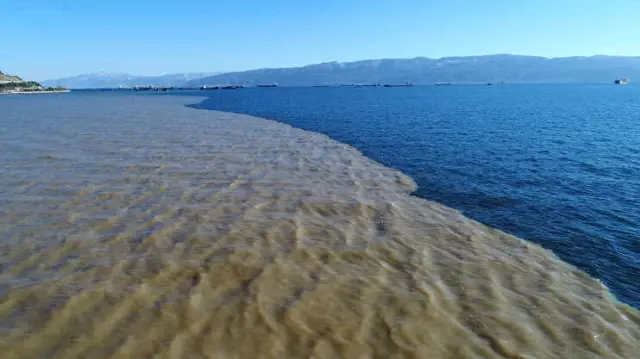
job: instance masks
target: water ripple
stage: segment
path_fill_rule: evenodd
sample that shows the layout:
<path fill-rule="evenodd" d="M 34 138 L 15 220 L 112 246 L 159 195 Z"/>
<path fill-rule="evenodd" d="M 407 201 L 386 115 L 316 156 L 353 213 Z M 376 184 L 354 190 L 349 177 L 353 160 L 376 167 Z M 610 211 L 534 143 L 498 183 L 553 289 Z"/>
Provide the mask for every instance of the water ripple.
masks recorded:
<path fill-rule="evenodd" d="M 0 348 L 3 358 L 308 358 L 633 358 L 639 356 L 640 313 L 616 300 L 601 283 L 539 247 L 473 221 L 450 208 L 409 195 L 417 186 L 411 178 L 368 159 L 355 149 L 322 136 L 254 117 L 190 109 L 182 105 L 193 98 L 71 93 L 67 95 L 1 99 L 2 122 L 12 138 L 21 138 L 21 151 L 2 158 L 0 202 L 5 203 L 0 220 Z M 527 205 L 495 190 L 478 187 L 474 193 L 493 212 L 504 206 Z M 24 160 L 37 158 L 46 139 L 58 142 L 47 149 L 70 162 Z"/>
<path fill-rule="evenodd" d="M 640 105 L 640 87 L 632 86 L 622 89 L 614 86 L 558 85 L 515 85 L 500 87 L 465 86 L 440 86 L 391 89 L 364 88 L 264 89 L 209 94 L 210 98 L 200 105 L 204 108 L 244 113 L 277 120 L 307 130 L 319 132 L 356 147 L 367 155 L 414 178 L 420 187 L 417 195 L 449 205 L 482 222 L 536 242 L 552 250 L 562 258 L 604 281 L 619 298 L 640 308 L 640 283 L 635 278 L 639 269 L 613 248 L 623 243 L 638 243 L 640 239 L 640 210 L 634 200 L 640 196 L 640 137 L 633 135 L 640 132 L 637 110 Z M 629 246 L 631 257 L 640 258 L 640 252 Z M 616 244 L 597 245 L 602 241 Z"/>

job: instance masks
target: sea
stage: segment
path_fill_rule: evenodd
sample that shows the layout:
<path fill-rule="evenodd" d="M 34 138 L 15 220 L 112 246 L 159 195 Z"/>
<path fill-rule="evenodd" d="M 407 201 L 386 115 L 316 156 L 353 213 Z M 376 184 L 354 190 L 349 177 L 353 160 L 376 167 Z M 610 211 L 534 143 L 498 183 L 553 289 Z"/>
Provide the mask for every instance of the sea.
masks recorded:
<path fill-rule="evenodd" d="M 640 190 L 640 86 L 586 85 L 424 86 L 401 88 L 342 87 L 272 88 L 155 93 L 79 91 L 63 94 L 0 96 L 0 347 L 6 358 L 516 358 L 640 358 L 640 210 L 636 204 Z"/>
<path fill-rule="evenodd" d="M 481 222 L 538 243 L 607 284 L 619 298 L 640 308 L 640 208 L 635 204 L 640 195 L 640 87 L 607 85 L 513 85 L 509 86 L 428 86 L 412 88 L 328 88 L 260 90 L 221 92 L 201 103 L 200 108 L 245 113 L 275 120 L 303 129 L 321 133 L 359 149 L 363 154 L 412 177 L 418 184 L 417 196 L 446 204 Z"/>

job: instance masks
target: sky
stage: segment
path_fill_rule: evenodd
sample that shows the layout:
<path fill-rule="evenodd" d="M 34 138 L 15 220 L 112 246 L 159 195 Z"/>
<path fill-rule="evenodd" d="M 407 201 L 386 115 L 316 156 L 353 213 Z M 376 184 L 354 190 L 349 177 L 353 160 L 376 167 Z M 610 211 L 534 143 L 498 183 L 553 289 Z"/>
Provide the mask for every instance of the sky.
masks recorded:
<path fill-rule="evenodd" d="M 0 0 L 0 70 L 32 80 L 42 80 L 93 72 L 122 72 L 137 75 L 158 75 L 166 73 L 236 71 L 268 67 L 286 67 L 333 61 L 351 61 L 376 58 L 441 57 L 508 53 L 551 57 L 584 56 L 598 54 L 640 56 L 640 0 L 181 0 Z"/>

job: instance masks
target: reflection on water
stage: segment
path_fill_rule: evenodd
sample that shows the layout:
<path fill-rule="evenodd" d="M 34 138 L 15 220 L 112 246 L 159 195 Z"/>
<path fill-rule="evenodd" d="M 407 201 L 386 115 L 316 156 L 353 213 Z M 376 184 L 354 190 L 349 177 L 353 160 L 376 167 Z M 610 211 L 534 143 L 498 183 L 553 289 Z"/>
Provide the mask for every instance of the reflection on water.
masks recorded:
<path fill-rule="evenodd" d="M 181 105 L 199 99 L 149 96 L 69 94 L 63 95 L 1 98 L 0 139 L 3 149 L 0 155 L 0 349 L 6 358 L 279 358 L 291 357 L 347 358 L 631 358 L 639 356 L 640 316 L 636 310 L 615 301 L 604 286 L 539 247 L 473 222 L 452 209 L 408 195 L 416 187 L 410 178 L 367 159 L 353 149 L 324 137 L 272 122 L 246 116 L 190 109 Z"/>

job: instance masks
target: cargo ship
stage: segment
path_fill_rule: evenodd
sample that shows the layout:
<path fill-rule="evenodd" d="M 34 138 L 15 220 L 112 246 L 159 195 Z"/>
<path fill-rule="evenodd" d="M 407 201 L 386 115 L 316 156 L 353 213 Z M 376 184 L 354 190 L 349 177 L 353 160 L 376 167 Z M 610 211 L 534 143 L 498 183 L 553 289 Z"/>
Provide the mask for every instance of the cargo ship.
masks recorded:
<path fill-rule="evenodd" d="M 221 89 L 224 90 L 231 90 L 240 89 L 246 87 L 243 85 L 229 85 L 225 86 L 222 86 Z"/>
<path fill-rule="evenodd" d="M 276 83 L 272 83 L 274 84 L 257 85 L 257 87 L 262 88 L 273 88 L 278 87 L 278 84 Z"/>
<path fill-rule="evenodd" d="M 384 87 L 413 87 L 413 86 L 412 82 L 406 82 L 405 84 L 399 85 L 385 84 Z"/>

